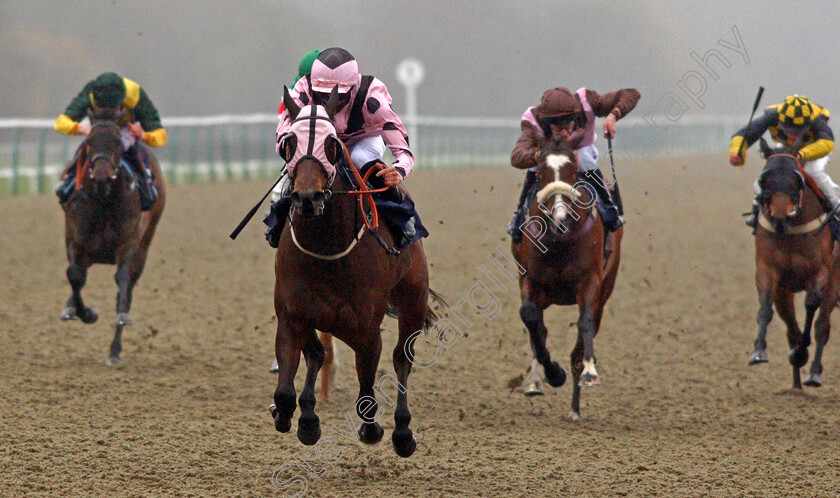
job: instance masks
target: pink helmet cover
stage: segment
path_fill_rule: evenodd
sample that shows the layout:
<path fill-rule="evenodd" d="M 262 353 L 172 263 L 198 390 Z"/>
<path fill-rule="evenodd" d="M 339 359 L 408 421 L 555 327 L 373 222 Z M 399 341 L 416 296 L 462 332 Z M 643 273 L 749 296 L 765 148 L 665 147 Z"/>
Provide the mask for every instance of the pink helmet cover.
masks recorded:
<path fill-rule="evenodd" d="M 358 85 L 360 76 L 359 75 L 358 65 L 356 60 L 350 60 L 341 64 L 334 69 L 330 68 L 320 60 L 316 59 L 313 64 L 310 78 L 313 91 L 329 93 L 337 85 L 340 93 L 345 93 L 350 91 L 353 87 Z"/>

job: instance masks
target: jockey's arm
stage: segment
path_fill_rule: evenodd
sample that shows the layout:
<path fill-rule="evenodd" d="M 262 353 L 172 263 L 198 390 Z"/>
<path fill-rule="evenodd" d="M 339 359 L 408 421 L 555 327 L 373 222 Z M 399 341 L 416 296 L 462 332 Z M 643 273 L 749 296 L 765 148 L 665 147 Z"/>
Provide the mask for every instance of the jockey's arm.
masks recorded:
<path fill-rule="evenodd" d="M 778 124 L 778 113 L 774 105 L 766 109 L 765 113 L 752 121 L 748 125 L 737 132 L 733 136 L 730 145 L 730 164 L 736 166 L 740 166 L 744 164 L 746 155 L 746 150 L 764 134 L 767 129 Z"/>
<path fill-rule="evenodd" d="M 814 134 L 814 141 L 808 145 L 799 150 L 799 155 L 803 161 L 811 161 L 826 156 L 833 150 L 834 142 L 833 132 L 828 125 L 828 118 L 821 116 L 813 121 L 811 128 Z"/>
<path fill-rule="evenodd" d="M 626 115 L 635 108 L 641 96 L 638 90 L 630 88 L 626 88 L 600 95 L 592 90 L 586 89 L 586 98 L 592 107 L 594 114 L 599 117 L 606 117 L 604 124 L 604 135 L 610 138 L 614 137 L 616 121 Z"/>
<path fill-rule="evenodd" d="M 511 153 L 511 164 L 514 168 L 521 169 L 527 169 L 537 165 L 536 155 L 540 150 L 536 130 L 532 124 L 526 121 L 522 121 L 520 125 L 522 132 Z"/>
<path fill-rule="evenodd" d="M 153 147 L 160 147 L 166 144 L 168 139 L 166 131 L 162 126 L 159 114 L 154 105 L 143 89 L 139 89 L 139 98 L 135 107 L 133 108 L 134 116 L 139 123 L 139 130 L 136 125 L 132 127 L 132 134 L 138 137 L 146 144 Z"/>
<path fill-rule="evenodd" d="M 90 98 L 90 94 L 92 90 L 92 82 L 89 82 L 70 103 L 66 108 L 61 116 L 58 117 L 54 125 L 54 129 L 60 133 L 67 135 L 73 135 L 82 134 L 87 135 L 88 127 L 83 126 L 80 128 L 79 122 L 85 117 L 88 111 L 92 109 Z"/>

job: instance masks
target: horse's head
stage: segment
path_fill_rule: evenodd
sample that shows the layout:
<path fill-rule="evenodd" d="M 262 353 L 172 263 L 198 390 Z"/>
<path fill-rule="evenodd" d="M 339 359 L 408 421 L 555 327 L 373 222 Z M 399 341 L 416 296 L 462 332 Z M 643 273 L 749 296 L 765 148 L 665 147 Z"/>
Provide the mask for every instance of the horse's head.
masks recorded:
<path fill-rule="evenodd" d="M 344 148 L 338 137 L 333 121 L 335 112 L 341 105 L 337 87 L 333 90 L 325 107 L 315 104 L 299 107 L 291 97 L 287 88 L 284 88 L 284 103 L 292 119 L 292 125 L 289 132 L 277 139 L 281 141 L 280 153 L 286 163 L 286 167 L 293 185 L 292 199 L 293 207 L 305 216 L 317 216 L 323 213 L 326 201 L 331 197 L 331 188 L 336 176 L 336 166 L 343 156 Z"/>
<path fill-rule="evenodd" d="M 582 193 L 578 187 L 578 164 L 575 150 L 584 134 L 576 132 L 566 138 L 555 138 L 540 152 L 537 171 L 539 186 L 537 201 L 550 211 L 553 221 L 551 228 L 556 232 L 567 220 L 571 204 L 578 200 Z"/>
<path fill-rule="evenodd" d="M 113 193 L 113 186 L 117 179 L 121 157 L 124 152 L 124 148 L 118 123 L 124 114 L 111 109 L 101 109 L 97 113 L 89 115 L 91 123 L 90 133 L 86 141 L 88 162 L 87 176 L 93 180 L 94 196 L 100 199 L 105 199 Z"/>
<path fill-rule="evenodd" d="M 758 180 L 758 184 L 761 190 L 760 201 L 762 207 L 774 228 L 779 233 L 785 233 L 792 219 L 799 215 L 802 204 L 802 197 L 804 186 L 804 180 L 799 170 L 798 159 L 786 149 L 773 151 L 762 137 L 760 143 L 762 154 L 767 160 L 766 164 Z"/>

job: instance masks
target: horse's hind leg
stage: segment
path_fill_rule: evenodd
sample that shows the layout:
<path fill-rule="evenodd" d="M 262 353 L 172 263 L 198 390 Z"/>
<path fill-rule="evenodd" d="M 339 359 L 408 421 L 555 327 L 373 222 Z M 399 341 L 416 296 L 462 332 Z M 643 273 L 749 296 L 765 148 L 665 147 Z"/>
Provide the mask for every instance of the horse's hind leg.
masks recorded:
<path fill-rule="evenodd" d="M 324 362 L 325 353 L 324 346 L 318 338 L 314 329 L 308 332 L 303 351 L 307 366 L 307 372 L 304 386 L 298 401 L 301 409 L 301 415 L 299 419 L 297 434 L 300 441 L 306 445 L 313 445 L 320 439 L 321 431 L 319 419 L 314 410 L 316 402 L 315 387 L 318 373 Z"/>
<path fill-rule="evenodd" d="M 302 347 L 301 343 L 307 339 L 306 332 L 295 333 L 294 325 L 283 316 L 278 315 L 278 324 L 275 344 L 276 358 L 278 362 L 278 385 L 274 394 L 274 404 L 269 409 L 274 419 L 276 430 L 284 433 L 289 431 L 291 427 L 291 419 L 295 410 L 296 392 L 294 384 L 294 379 L 299 365 Z"/>
<path fill-rule="evenodd" d="M 584 346 L 583 363 L 583 370 L 578 383 L 581 387 L 592 387 L 600 385 L 599 377 L 595 367 L 596 359 L 594 353 L 594 338 L 597 332 L 595 324 L 595 305 L 598 289 L 598 281 L 597 277 L 592 277 L 587 281 L 582 281 L 576 290 L 579 313 L 579 318 L 577 323 L 579 334 Z"/>
<path fill-rule="evenodd" d="M 360 338 L 354 345 L 357 375 L 360 387 L 356 405 L 356 412 L 363 423 L 358 432 L 359 439 L 366 444 L 375 444 L 381 441 L 384 431 L 377 421 L 381 413 L 378 413 L 378 405 L 374 391 L 374 382 L 382 348 L 382 340 L 377 326 Z"/>
<path fill-rule="evenodd" d="M 580 420 L 580 400 L 581 390 L 580 381 L 583 370 L 584 344 L 583 339 L 579 333 L 578 338 L 570 356 L 570 367 L 572 371 L 573 379 L 573 394 L 569 416 L 573 420 Z"/>
<path fill-rule="evenodd" d="M 66 274 L 72 289 L 72 294 L 68 301 L 65 309 L 60 316 L 61 320 L 69 320 L 79 318 L 83 323 L 90 324 L 96 322 L 98 315 L 94 309 L 85 306 L 81 296 L 81 291 L 86 282 L 87 272 L 87 267 L 76 257 L 72 257 L 71 262 L 67 269 Z"/>

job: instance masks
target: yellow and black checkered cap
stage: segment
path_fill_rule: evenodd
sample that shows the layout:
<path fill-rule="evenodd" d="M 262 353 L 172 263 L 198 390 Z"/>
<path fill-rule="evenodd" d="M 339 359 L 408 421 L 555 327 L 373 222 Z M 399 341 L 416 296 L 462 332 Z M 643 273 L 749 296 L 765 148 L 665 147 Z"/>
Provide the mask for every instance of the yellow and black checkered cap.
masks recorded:
<path fill-rule="evenodd" d="M 805 97 L 797 95 L 793 95 L 786 98 L 779 108 L 779 121 L 782 126 L 789 126 L 802 127 L 808 125 L 812 121 L 814 110 L 809 100 Z"/>

